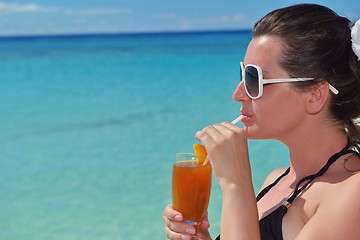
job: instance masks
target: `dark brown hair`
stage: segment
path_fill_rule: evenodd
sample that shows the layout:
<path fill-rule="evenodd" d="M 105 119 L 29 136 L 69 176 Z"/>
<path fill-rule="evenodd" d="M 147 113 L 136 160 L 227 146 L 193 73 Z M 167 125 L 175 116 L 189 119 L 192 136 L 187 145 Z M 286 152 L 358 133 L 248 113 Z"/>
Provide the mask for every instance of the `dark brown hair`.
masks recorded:
<path fill-rule="evenodd" d="M 264 35 L 274 36 L 279 39 L 285 46 L 282 50 L 281 58 L 279 63 L 285 71 L 287 71 L 291 77 L 309 77 L 314 78 L 314 81 L 296 83 L 295 86 L 299 88 L 304 88 L 310 85 L 323 81 L 327 81 L 337 89 L 339 90 L 339 94 L 331 96 L 329 109 L 331 118 L 342 123 L 346 131 L 353 146 L 360 150 L 360 128 L 356 121 L 359 117 L 360 113 L 360 62 L 357 61 L 357 57 L 352 50 L 351 43 L 351 23 L 347 18 L 340 16 L 330 9 L 321 5 L 313 4 L 299 4 L 288 7 L 279 9 L 269 13 L 255 24 L 253 30 L 253 38 Z"/>

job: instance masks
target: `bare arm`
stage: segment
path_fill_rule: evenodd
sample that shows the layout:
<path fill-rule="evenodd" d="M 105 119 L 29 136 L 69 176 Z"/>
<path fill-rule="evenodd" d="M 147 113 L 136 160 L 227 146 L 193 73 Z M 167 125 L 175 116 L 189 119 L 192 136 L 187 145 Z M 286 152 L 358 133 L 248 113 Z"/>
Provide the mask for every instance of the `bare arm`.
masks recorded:
<path fill-rule="evenodd" d="M 251 239 L 253 240 L 260 239 L 260 235 L 257 208 L 255 196 L 252 183 L 251 172 L 249 160 L 246 134 L 241 128 L 229 123 L 221 123 L 206 128 L 195 135 L 205 146 L 208 152 L 208 156 L 213 168 L 215 177 L 222 191 L 223 198 L 221 224 L 221 240 L 242 239 Z"/>
<path fill-rule="evenodd" d="M 223 196 L 222 212 L 221 223 L 221 239 L 229 240 L 232 239 L 236 240 L 243 239 L 260 239 L 260 233 L 258 219 L 258 215 L 255 195 L 251 184 L 245 184 L 241 186 L 230 186 L 227 188 L 222 190 Z"/>

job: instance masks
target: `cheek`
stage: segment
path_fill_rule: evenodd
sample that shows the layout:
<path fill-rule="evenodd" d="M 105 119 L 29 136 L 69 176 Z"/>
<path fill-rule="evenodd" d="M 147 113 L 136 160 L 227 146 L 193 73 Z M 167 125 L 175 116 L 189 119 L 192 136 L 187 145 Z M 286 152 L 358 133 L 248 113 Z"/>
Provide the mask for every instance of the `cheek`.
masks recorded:
<path fill-rule="evenodd" d="M 277 111 L 273 104 L 268 104 L 271 103 L 267 101 L 263 101 L 262 102 L 263 98 L 260 99 L 255 101 L 254 100 L 252 106 L 254 117 L 244 123 L 244 130 L 246 131 L 248 139 L 267 139 L 272 137 L 273 127 L 281 124 L 276 113 Z"/>
<path fill-rule="evenodd" d="M 274 95 L 269 94 L 266 99 L 262 101 L 258 100 L 258 102 L 254 103 L 253 107 L 255 115 L 256 116 L 253 122 L 245 123 L 245 131 L 247 131 L 248 137 L 251 139 L 266 139 L 277 138 L 277 137 L 293 130 L 297 126 L 301 123 L 304 113 L 299 97 L 292 94 L 286 91 L 284 92 L 279 91 L 278 94 Z"/>

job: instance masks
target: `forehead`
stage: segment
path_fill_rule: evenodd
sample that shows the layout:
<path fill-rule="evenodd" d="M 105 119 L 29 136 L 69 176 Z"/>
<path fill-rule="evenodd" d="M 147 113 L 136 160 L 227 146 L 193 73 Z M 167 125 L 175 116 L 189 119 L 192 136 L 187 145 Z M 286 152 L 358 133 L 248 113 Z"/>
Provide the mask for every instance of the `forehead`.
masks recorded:
<path fill-rule="evenodd" d="M 260 37 L 253 38 L 249 44 L 247 50 L 244 60 L 245 64 L 254 64 L 263 67 L 267 66 L 272 67 L 279 64 L 279 57 L 281 56 L 281 52 L 282 44 L 279 38 L 268 36 L 258 36 Z"/>

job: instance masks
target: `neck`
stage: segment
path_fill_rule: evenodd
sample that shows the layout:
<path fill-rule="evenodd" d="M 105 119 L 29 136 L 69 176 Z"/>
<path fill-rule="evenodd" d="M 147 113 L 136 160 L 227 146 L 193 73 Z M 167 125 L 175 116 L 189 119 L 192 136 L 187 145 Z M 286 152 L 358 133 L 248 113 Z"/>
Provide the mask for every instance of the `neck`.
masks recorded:
<path fill-rule="evenodd" d="M 313 129 L 312 131 L 308 131 L 308 136 L 303 132 L 295 137 L 290 137 L 281 141 L 289 147 L 290 161 L 290 170 L 289 177 L 295 181 L 297 181 L 302 178 L 311 174 L 313 174 L 320 170 L 326 163 L 332 155 L 342 150 L 346 145 L 348 141 L 348 138 L 345 132 L 334 127 L 330 128 L 324 127 L 320 129 Z"/>

